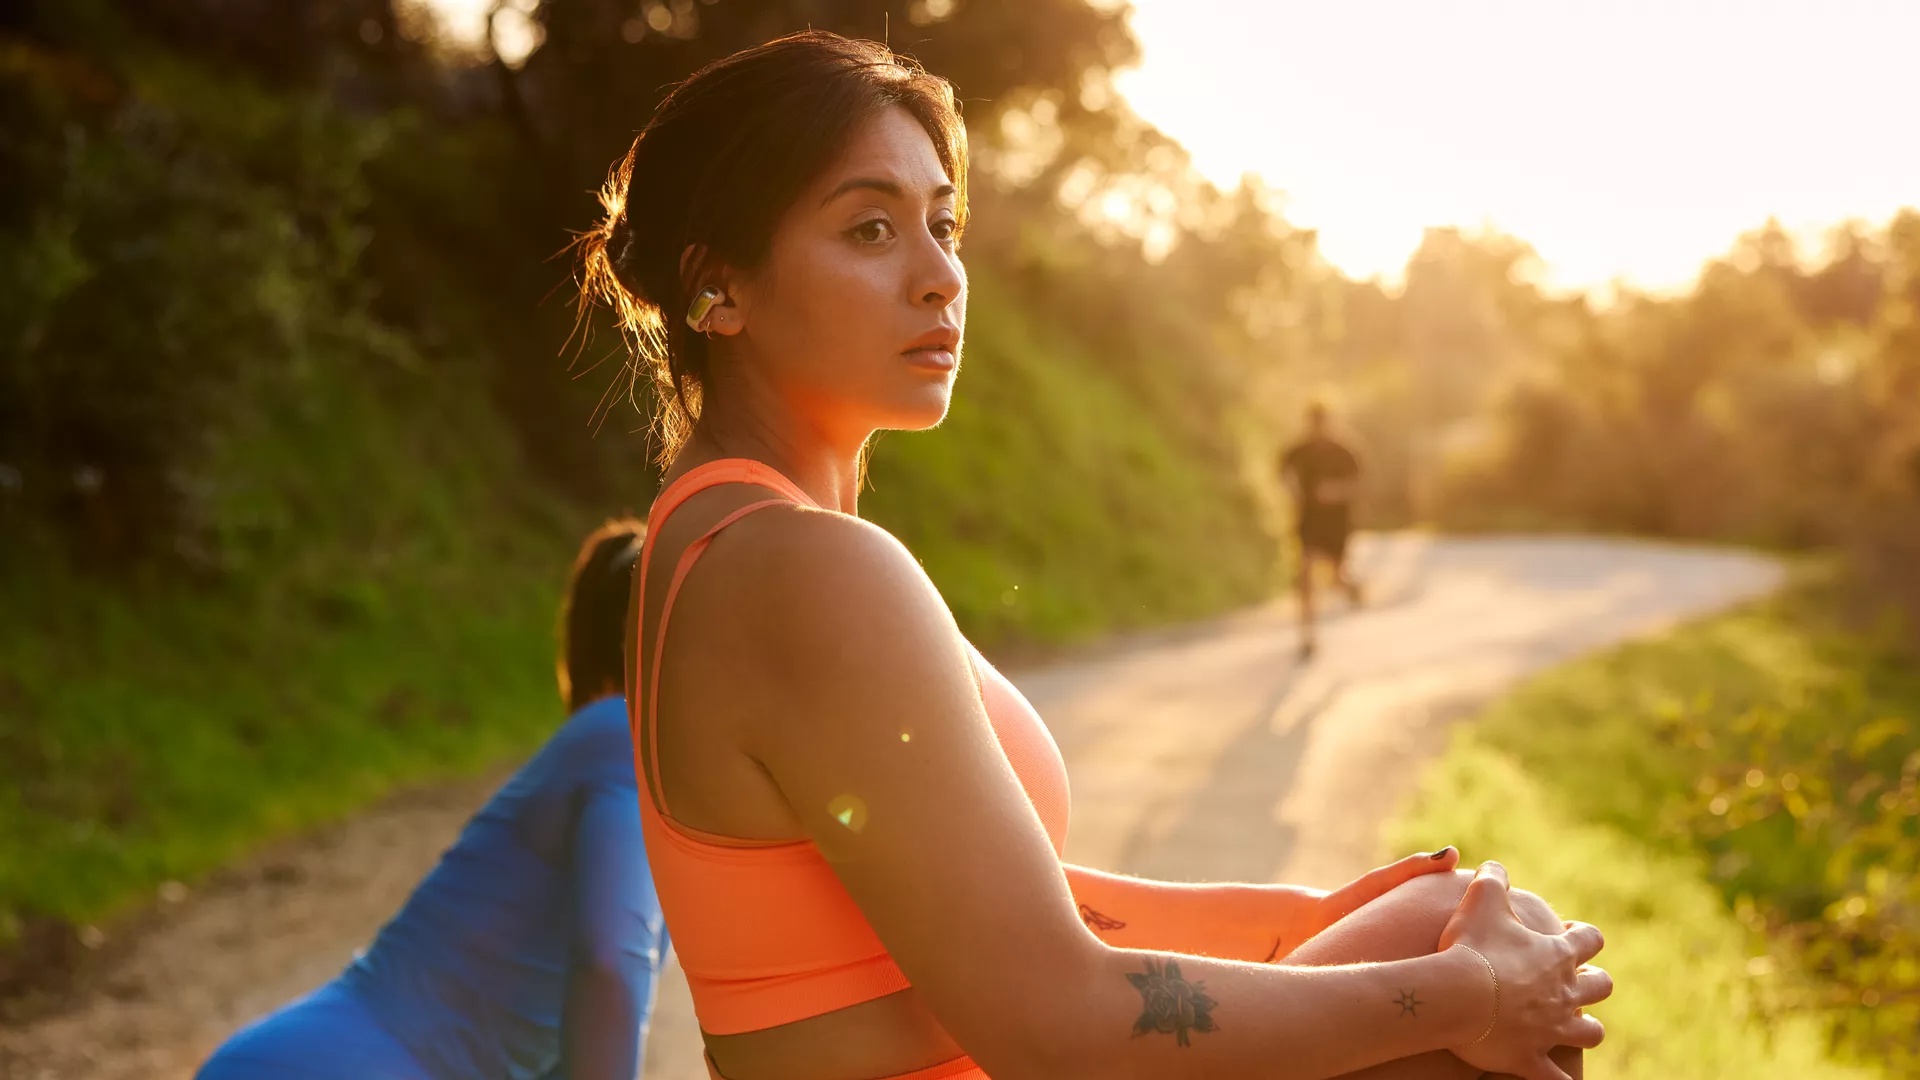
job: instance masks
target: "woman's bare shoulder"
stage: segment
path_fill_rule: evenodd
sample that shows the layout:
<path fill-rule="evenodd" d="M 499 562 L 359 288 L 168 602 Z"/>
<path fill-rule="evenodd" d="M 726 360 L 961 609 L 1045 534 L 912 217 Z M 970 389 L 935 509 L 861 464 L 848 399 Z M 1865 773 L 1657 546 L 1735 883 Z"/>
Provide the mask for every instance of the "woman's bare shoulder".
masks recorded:
<path fill-rule="evenodd" d="M 917 560 L 897 538 L 878 526 L 854 516 L 795 505 L 751 514 L 721 535 L 708 555 L 723 571 L 726 604 L 751 616 L 752 638 L 759 647 L 786 654 L 810 655 L 837 642 L 893 638 L 890 647 L 908 647 L 932 641 L 950 645 L 959 639 L 950 613 Z"/>

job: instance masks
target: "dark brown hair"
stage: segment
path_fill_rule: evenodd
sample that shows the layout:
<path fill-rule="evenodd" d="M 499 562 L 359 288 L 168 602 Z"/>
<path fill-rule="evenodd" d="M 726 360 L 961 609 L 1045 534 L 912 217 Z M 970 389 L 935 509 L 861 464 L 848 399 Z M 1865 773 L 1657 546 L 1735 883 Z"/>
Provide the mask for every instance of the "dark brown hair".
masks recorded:
<path fill-rule="evenodd" d="M 882 45 L 809 30 L 739 52 L 701 69 L 669 92 L 600 192 L 605 219 L 577 241 L 581 316 L 596 302 L 612 308 L 634 356 L 627 375 L 635 383 L 644 375 L 654 391 L 652 430 L 663 466 L 679 451 L 697 418 L 709 360 L 707 340 L 687 327 L 683 318 L 705 271 L 720 264 L 751 272 L 763 263 L 782 215 L 836 158 L 860 123 L 888 106 L 904 107 L 923 125 L 958 193 L 958 226 L 965 226 L 968 144 L 951 85 Z M 698 265 L 681 266 L 690 244 L 703 252 Z"/>
<path fill-rule="evenodd" d="M 625 677 L 625 626 L 635 562 L 645 535 L 645 524 L 631 517 L 608 520 L 584 539 L 574 562 L 559 614 L 559 650 L 557 674 L 561 696 L 570 713 L 589 703 L 607 686 L 622 687 Z"/>

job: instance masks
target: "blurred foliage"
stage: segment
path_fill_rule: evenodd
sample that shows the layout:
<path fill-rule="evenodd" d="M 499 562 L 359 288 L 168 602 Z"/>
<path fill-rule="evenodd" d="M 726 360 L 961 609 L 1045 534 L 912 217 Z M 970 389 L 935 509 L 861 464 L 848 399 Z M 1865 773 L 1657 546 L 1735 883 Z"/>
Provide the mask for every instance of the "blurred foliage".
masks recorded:
<path fill-rule="evenodd" d="M 1532 525 L 1738 541 L 1785 548 L 1840 547 L 1853 552 L 1886 598 L 1902 600 L 1920 627 L 1920 408 L 1920 213 L 1908 209 L 1878 229 L 1852 222 L 1832 230 L 1820 254 L 1803 253 L 1775 223 L 1741 238 L 1728 255 L 1708 263 L 1692 291 L 1665 299 L 1624 292 L 1609 305 L 1529 296 L 1493 323 L 1500 344 L 1471 350 L 1496 377 L 1480 377 L 1485 414 L 1476 420 L 1459 411 L 1445 476 L 1432 508 L 1440 522 L 1466 526 Z"/>
<path fill-rule="evenodd" d="M 21 363 L 7 363 L 0 462 L 13 504 L 118 562 L 181 557 L 217 568 L 203 494 L 219 484 L 200 463 L 204 443 L 269 389 L 252 385 L 345 337 L 400 351 L 437 375 L 481 381 L 541 484 L 589 503 L 631 497 L 646 455 L 627 438 L 584 438 L 602 395 L 620 395 L 611 335 L 601 334 L 560 377 L 570 324 L 566 266 L 552 257 L 596 216 L 592 190 L 667 87 L 699 65 L 801 25 L 889 39 L 958 84 L 981 165 L 967 256 L 975 272 L 1009 281 L 1015 306 L 1068 331 L 1196 458 L 1266 489 L 1267 406 L 1290 343 L 1271 317 L 1315 267 L 1311 235 L 1289 229 L 1257 186 L 1223 193 L 1199 178 L 1178 146 L 1130 114 L 1110 89 L 1110 71 L 1137 55 L 1121 11 L 1074 0 L 903 2 L 876 0 L 553 0 L 495 4 L 494 26 L 517 21 L 536 45 L 523 57 L 448 36 L 423 5 L 388 0 L 80 0 L 29 5 L 5 39 L 8 174 L 11 217 L 0 231 L 0 266 L 17 288 L 0 313 L 0 333 L 21 344 Z M 642 426 L 632 411 L 616 410 L 600 424 L 619 433 Z"/>
<path fill-rule="evenodd" d="M 0 332 L 6 339 L 7 363 L 0 367 L 0 462 L 6 462 L 8 495 L 32 517 L 51 518 L 84 556 L 112 557 L 161 545 L 196 569 L 218 565 L 243 538 L 224 534 L 211 506 L 225 495 L 209 460 L 236 401 L 280 398 L 312 368 L 348 354 L 372 367 L 407 363 L 406 350 L 370 320 L 355 266 L 366 235 L 354 220 L 369 198 L 363 169 L 385 133 L 378 124 L 345 124 L 320 103 L 238 93 L 181 65 L 153 65 L 136 83 L 116 82 L 102 71 L 12 42 L 0 52 L 0 102 L 9 130 L 0 154 L 5 222 L 0 227 Z"/>
<path fill-rule="evenodd" d="M 1539 767 L 1532 751 L 1550 742 L 1581 746 L 1582 724 L 1604 719 L 1584 710 L 1546 710 L 1580 681 L 1610 678 L 1584 662 L 1550 674 L 1485 717 L 1465 725 L 1449 750 L 1426 770 L 1414 803 L 1386 829 L 1379 859 L 1449 841 L 1459 845 L 1467 862 L 1498 858 L 1516 885 L 1545 897 L 1564 918 L 1591 922 L 1606 931 L 1606 946 L 1598 961 L 1616 980 L 1616 995 L 1591 1011 L 1607 1026 L 1606 1042 L 1586 1059 L 1589 1073 L 1624 1080 L 1731 1080 L 1760 1077 L 1805 1080 L 1873 1080 L 1890 1075 L 1870 1062 L 1849 1063 L 1836 1050 L 1820 1016 L 1776 1011 L 1768 1003 L 1795 974 L 1789 969 L 1772 970 L 1752 932 L 1737 919 L 1696 853 L 1664 844 L 1653 818 L 1595 819 L 1567 791 L 1604 786 L 1575 781 L 1581 775 L 1615 776 L 1624 765 L 1610 741 L 1572 773 Z M 1617 722 L 1644 737 L 1644 728 L 1622 718 Z M 1483 735 L 1498 720 L 1498 734 Z"/>
<path fill-rule="evenodd" d="M 1622 986 L 1621 1000 L 1601 1010 L 1611 1029 L 1607 1052 L 1627 1076 L 1807 1075 L 1805 1024 L 1819 1023 L 1834 1051 L 1900 1077 L 1920 1077 L 1920 906 L 1920 677 L 1893 623 L 1862 629 L 1852 612 L 1865 585 L 1830 558 L 1802 569 L 1794 586 L 1774 599 L 1555 670 L 1526 685 L 1461 732 L 1400 830 L 1430 839 L 1435 829 L 1508 862 L 1517 883 L 1544 892 L 1570 918 L 1595 921 L 1610 933 L 1606 964 Z M 1704 886 L 1719 894 L 1715 913 L 1700 912 L 1690 898 Z M 1733 1010 L 1694 1003 L 1709 992 L 1727 995 Z M 1670 979 L 1676 954 L 1684 956 L 1688 979 Z"/>
<path fill-rule="evenodd" d="M 1773 1012 L 1813 1011 L 1832 1017 L 1837 1041 L 1863 1058 L 1884 1062 L 1895 1076 L 1920 1077 L 1920 940 L 1920 677 L 1903 648 L 1840 628 L 1836 613 L 1812 599 L 1782 601 L 1772 617 L 1794 619 L 1791 632 L 1774 625 L 1771 641 L 1758 630 L 1744 642 L 1746 670 L 1669 707 L 1661 717 L 1660 735 L 1695 752 L 1701 764 L 1691 796 L 1669 807 L 1669 827 L 1693 836 L 1712 860 L 1713 874 L 1748 923 L 1765 933 L 1784 958 L 1819 977 L 1775 998 Z"/>

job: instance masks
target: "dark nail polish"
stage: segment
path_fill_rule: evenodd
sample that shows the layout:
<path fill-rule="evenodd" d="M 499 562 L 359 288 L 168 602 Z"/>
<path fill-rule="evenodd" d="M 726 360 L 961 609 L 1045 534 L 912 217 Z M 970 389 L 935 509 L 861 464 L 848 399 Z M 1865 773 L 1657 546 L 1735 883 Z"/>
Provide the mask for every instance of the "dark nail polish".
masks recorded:
<path fill-rule="evenodd" d="M 1453 847 L 1450 845 L 1434 853 L 1430 857 L 1433 861 L 1438 861 L 1444 858 L 1447 854 L 1453 850 Z"/>

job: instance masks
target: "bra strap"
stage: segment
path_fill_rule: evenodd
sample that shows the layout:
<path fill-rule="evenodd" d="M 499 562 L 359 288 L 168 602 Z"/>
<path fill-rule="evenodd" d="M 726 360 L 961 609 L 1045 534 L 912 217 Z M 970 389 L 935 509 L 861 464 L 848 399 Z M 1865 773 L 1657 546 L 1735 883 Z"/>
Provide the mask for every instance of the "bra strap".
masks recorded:
<path fill-rule="evenodd" d="M 636 589 L 633 601 L 636 613 L 636 635 L 644 624 L 646 589 L 655 539 L 668 518 L 691 497 L 711 487 L 739 483 L 763 487 L 786 497 L 756 502 L 730 513 L 685 549 L 672 576 L 655 634 L 653 664 L 649 665 L 644 693 L 632 694 L 629 704 L 637 745 L 642 748 L 646 762 L 646 780 L 656 807 L 663 818 L 668 817 L 657 757 L 657 701 L 660 675 L 659 664 L 673 602 L 692 565 L 720 531 L 747 514 L 769 506 L 796 503 L 818 509 L 818 503 L 777 469 L 757 460 L 745 458 L 722 458 L 694 467 L 668 485 L 657 495 L 651 508 L 636 571 Z"/>
<path fill-rule="evenodd" d="M 656 807 L 663 818 L 669 817 L 657 752 L 657 711 L 660 677 L 660 666 L 672 607 L 683 584 L 694 564 L 721 531 L 748 514 L 771 507 L 793 505 L 791 499 L 773 498 L 752 503 L 733 511 L 722 518 L 683 551 L 668 586 L 655 634 L 651 663 L 648 669 L 645 709 L 640 716 L 646 734 L 649 781 Z"/>

